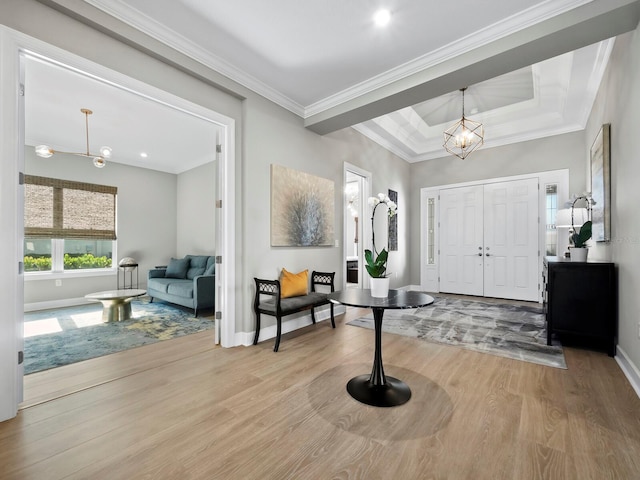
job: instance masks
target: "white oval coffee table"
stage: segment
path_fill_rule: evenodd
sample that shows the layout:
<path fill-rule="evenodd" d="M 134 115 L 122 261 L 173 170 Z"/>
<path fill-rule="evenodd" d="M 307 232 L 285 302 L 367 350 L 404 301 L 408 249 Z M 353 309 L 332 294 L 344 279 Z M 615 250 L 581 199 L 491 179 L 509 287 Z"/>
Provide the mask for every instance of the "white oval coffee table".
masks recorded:
<path fill-rule="evenodd" d="M 131 302 L 134 298 L 142 296 L 146 294 L 146 290 L 136 289 L 122 289 L 118 290 L 112 290 L 93 293 L 85 295 L 86 300 L 100 301 L 103 305 L 103 315 L 102 319 L 104 322 L 123 321 L 131 318 Z"/>

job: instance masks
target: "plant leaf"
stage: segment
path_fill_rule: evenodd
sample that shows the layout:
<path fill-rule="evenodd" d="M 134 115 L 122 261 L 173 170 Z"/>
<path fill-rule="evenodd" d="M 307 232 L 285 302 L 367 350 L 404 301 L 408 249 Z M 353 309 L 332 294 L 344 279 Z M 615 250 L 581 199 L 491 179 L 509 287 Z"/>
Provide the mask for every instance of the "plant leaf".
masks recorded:
<path fill-rule="evenodd" d="M 587 220 L 580 228 L 579 232 L 572 235 L 572 239 L 575 247 L 585 247 L 587 241 L 591 238 L 592 234 L 592 222 Z"/>

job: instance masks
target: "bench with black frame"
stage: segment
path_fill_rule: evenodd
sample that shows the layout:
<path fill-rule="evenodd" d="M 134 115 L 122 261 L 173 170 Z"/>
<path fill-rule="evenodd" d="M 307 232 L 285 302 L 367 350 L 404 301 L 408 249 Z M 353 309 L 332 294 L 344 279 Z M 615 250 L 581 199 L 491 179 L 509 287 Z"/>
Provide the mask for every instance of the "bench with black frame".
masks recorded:
<path fill-rule="evenodd" d="M 335 272 L 321 272 L 313 271 L 311 275 L 311 291 L 305 295 L 286 298 L 281 298 L 280 292 L 281 288 L 279 280 L 269 280 L 254 278 L 256 285 L 256 291 L 254 303 L 254 311 L 256 315 L 256 331 L 253 344 L 257 345 L 260 331 L 260 314 L 275 316 L 277 321 L 277 332 L 274 349 L 277 353 L 280 344 L 282 325 L 282 317 L 299 312 L 310 309 L 312 322 L 316 323 L 314 308 L 330 304 L 331 325 L 335 329 L 334 310 L 333 303 L 328 300 L 326 293 L 316 291 L 316 286 L 324 286 L 329 287 L 330 291 L 334 293 L 334 282 Z M 262 295 L 270 297 L 269 299 L 262 299 Z"/>

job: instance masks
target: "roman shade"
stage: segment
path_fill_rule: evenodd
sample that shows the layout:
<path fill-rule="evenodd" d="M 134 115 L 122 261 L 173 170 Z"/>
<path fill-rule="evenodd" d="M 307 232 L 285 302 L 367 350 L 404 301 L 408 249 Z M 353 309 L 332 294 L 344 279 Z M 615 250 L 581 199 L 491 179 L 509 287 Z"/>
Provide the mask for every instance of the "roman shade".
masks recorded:
<path fill-rule="evenodd" d="M 36 176 L 25 175 L 24 237 L 48 238 L 116 240 L 116 205 L 117 187 L 108 186 Z"/>

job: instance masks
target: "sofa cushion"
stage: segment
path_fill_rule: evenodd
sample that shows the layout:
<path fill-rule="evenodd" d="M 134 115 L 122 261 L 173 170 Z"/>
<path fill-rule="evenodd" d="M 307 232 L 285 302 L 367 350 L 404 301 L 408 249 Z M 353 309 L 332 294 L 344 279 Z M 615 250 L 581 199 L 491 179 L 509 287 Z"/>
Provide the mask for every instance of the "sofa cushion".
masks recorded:
<path fill-rule="evenodd" d="M 189 265 L 189 259 L 185 257 L 186 258 L 180 259 L 171 258 L 171 259 L 165 273 L 165 277 L 170 278 L 185 279 Z"/>
<path fill-rule="evenodd" d="M 311 292 L 304 296 L 286 298 L 282 298 L 280 306 L 284 314 L 285 313 L 291 311 L 296 311 L 310 305 L 321 305 L 327 303 L 327 293 Z M 261 308 L 275 312 L 275 299 L 270 299 L 260 303 Z"/>
<path fill-rule="evenodd" d="M 176 281 L 176 279 L 168 278 L 152 278 L 148 279 L 147 288 L 158 292 L 167 293 L 167 289 L 169 284 Z"/>
<path fill-rule="evenodd" d="M 167 292 L 168 294 L 188 298 L 193 298 L 193 290 L 194 288 L 193 281 L 175 281 L 168 284 Z"/>
<path fill-rule="evenodd" d="M 185 255 L 190 261 L 190 266 L 187 272 L 186 277 L 188 279 L 192 279 L 199 275 L 203 275 L 207 266 L 210 256 L 204 255 Z"/>
<path fill-rule="evenodd" d="M 204 275 L 214 275 L 215 273 L 215 258 L 214 256 L 210 256 L 207 261 L 206 269 L 205 270 Z"/>

